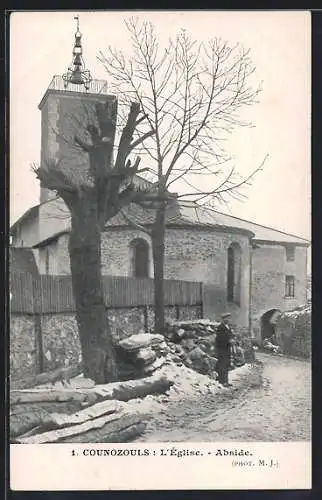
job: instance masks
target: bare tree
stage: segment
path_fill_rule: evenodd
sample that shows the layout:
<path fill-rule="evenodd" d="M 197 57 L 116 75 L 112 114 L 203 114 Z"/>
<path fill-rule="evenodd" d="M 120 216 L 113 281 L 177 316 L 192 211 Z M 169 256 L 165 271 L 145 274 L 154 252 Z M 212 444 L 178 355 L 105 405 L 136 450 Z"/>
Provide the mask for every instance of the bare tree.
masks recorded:
<path fill-rule="evenodd" d="M 94 113 L 88 113 L 87 119 L 80 124 L 79 133 L 72 138 L 63 138 L 67 141 L 72 141 L 83 153 L 83 159 L 87 159 L 82 170 L 80 157 L 75 157 L 71 163 L 68 153 L 57 161 L 48 159 L 45 164 L 33 168 L 43 187 L 53 191 L 64 201 L 70 213 L 71 227 L 69 242 L 69 249 L 73 290 L 76 308 L 76 315 L 82 350 L 84 374 L 99 383 L 116 380 L 118 376 L 110 328 L 105 308 L 101 272 L 101 234 L 107 221 L 117 214 L 122 208 L 132 202 L 138 195 L 132 179 L 139 171 L 140 156 L 132 164 L 129 156 L 134 149 L 155 131 L 151 129 L 133 141 L 133 135 L 137 125 L 145 119 L 145 115 L 140 116 L 140 106 L 137 102 L 131 104 L 128 116 L 120 138 L 115 161 L 113 161 L 113 151 L 115 128 L 110 111 L 110 103 L 97 102 Z"/>
<path fill-rule="evenodd" d="M 244 178 L 238 173 L 223 145 L 225 139 L 236 127 L 252 125 L 240 118 L 241 109 L 256 103 L 260 88 L 253 85 L 254 67 L 249 56 L 249 52 L 238 45 L 231 48 L 227 42 L 215 38 L 206 43 L 193 40 L 185 30 L 181 30 L 174 40 L 170 40 L 164 49 L 160 48 L 157 34 L 153 25 L 147 22 L 140 23 L 132 17 L 126 24 L 131 40 L 133 52 L 132 56 L 126 57 L 122 51 L 109 47 L 107 55 L 100 53 L 99 60 L 105 65 L 111 87 L 119 96 L 121 102 L 137 101 L 148 119 L 135 130 L 138 136 L 145 133 L 147 126 L 156 131 L 143 145 L 141 153 L 147 154 L 150 177 L 155 189 L 156 199 L 143 205 L 155 209 L 155 220 L 151 231 L 154 263 L 155 303 L 155 328 L 161 332 L 164 327 L 164 266 L 166 211 L 173 197 L 169 191 L 181 182 L 188 186 L 184 193 L 177 194 L 177 198 L 195 201 L 199 204 L 210 204 L 214 201 L 225 201 L 227 196 L 242 198 L 241 187 L 249 185 L 255 174 L 262 168 L 263 163 Z M 207 189 L 201 187 L 200 179 L 207 179 Z"/>

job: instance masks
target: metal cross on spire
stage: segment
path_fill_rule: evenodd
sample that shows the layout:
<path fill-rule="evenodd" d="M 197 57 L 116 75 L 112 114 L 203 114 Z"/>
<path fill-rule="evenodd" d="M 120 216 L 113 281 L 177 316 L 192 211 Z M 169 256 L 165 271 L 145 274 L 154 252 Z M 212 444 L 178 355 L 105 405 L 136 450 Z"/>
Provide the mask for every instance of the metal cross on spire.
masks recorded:
<path fill-rule="evenodd" d="M 75 39 L 73 51 L 73 59 L 71 64 L 68 69 L 67 73 L 63 74 L 62 76 L 64 83 L 65 88 L 67 88 L 68 84 L 83 85 L 87 91 L 89 89 L 92 78 L 91 74 L 89 70 L 85 69 L 85 64 L 82 55 L 83 54 L 82 45 L 81 41 L 82 35 L 79 30 L 79 16 L 75 16 L 74 18 L 77 24 L 77 29 L 75 35 Z"/>
<path fill-rule="evenodd" d="M 74 16 L 74 18 L 77 22 L 77 32 L 79 32 L 79 16 Z"/>

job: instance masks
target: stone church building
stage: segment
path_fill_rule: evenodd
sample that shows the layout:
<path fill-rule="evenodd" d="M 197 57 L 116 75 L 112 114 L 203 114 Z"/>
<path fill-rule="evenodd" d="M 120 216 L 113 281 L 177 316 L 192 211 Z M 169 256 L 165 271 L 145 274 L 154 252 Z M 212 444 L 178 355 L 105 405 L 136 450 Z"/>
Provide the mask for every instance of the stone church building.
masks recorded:
<path fill-rule="evenodd" d="M 214 210 L 201 207 L 194 203 L 175 200 L 168 209 L 165 244 L 165 279 L 203 282 L 205 290 L 204 317 L 216 317 L 226 309 L 232 313 L 233 322 L 248 330 L 256 337 L 270 336 L 270 326 L 276 311 L 287 311 L 306 303 L 308 241 L 296 236 L 234 217 Z M 95 102 L 108 99 L 113 103 L 116 98 L 107 94 L 105 81 L 92 80 L 86 93 L 79 85 L 71 84 L 66 89 L 61 76 L 54 76 L 39 106 L 41 113 L 41 161 L 51 158 L 64 158 L 64 167 L 77 176 L 83 172 L 81 166 L 87 162 L 65 137 L 71 138 L 77 128 L 76 120 L 72 123 L 72 116 L 78 115 L 78 123 L 82 121 L 81 116 Z M 19 249 L 19 259 L 21 263 L 22 249 L 30 257 L 32 253 L 40 274 L 69 275 L 70 271 L 68 248 L 70 221 L 67 209 L 61 199 L 57 199 L 54 193 L 40 186 L 40 204 L 29 209 L 11 228 L 11 240 L 12 250 Z M 148 232 L 153 216 L 151 212 L 135 206 L 128 206 L 125 213 L 120 213 L 107 223 L 102 236 L 102 272 L 107 275 L 141 277 L 153 277 L 151 239 Z M 144 183 L 143 179 L 137 178 L 135 182 Z M 16 266 L 13 259 L 11 265 Z"/>

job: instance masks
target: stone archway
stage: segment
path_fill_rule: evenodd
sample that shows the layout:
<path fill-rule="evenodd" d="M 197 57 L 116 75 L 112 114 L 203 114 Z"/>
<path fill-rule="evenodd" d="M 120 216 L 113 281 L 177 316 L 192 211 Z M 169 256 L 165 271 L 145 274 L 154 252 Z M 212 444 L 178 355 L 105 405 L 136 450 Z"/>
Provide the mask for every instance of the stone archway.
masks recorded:
<path fill-rule="evenodd" d="M 270 338 L 275 337 L 276 331 L 275 333 L 275 328 L 276 320 L 281 311 L 278 309 L 271 309 L 267 311 L 261 316 L 261 340 L 262 342 L 266 339 Z"/>

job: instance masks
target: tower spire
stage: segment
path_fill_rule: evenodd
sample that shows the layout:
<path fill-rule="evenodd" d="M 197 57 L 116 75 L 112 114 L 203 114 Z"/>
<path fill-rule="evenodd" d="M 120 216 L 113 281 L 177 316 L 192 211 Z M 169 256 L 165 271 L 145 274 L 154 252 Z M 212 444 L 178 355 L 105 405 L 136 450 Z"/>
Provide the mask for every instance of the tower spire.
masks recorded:
<path fill-rule="evenodd" d="M 92 78 L 91 74 L 89 70 L 85 69 L 85 64 L 82 56 L 83 52 L 81 40 L 82 36 L 79 29 L 79 16 L 75 16 L 74 18 L 77 22 L 75 36 L 75 40 L 73 50 L 73 59 L 71 64 L 68 69 L 67 73 L 63 74 L 64 85 L 66 89 L 69 84 L 83 85 L 87 91 L 89 89 Z"/>

